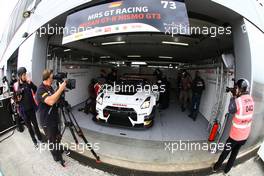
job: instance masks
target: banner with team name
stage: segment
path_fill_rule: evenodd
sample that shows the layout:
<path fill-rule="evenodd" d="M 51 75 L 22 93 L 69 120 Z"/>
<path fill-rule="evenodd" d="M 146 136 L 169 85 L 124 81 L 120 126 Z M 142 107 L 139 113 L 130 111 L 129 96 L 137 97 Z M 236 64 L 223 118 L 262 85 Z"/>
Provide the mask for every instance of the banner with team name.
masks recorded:
<path fill-rule="evenodd" d="M 165 32 L 173 26 L 177 27 L 181 26 L 181 28 L 189 25 L 189 21 L 186 8 L 185 3 L 183 2 L 172 0 L 122 0 L 124 1 L 119 1 L 96 6 L 88 8 L 72 14 L 68 16 L 66 22 L 64 30 L 63 43 L 64 44 L 88 38 L 105 35 L 122 33 L 139 32 Z M 181 34 L 187 34 L 188 36 L 188 31 L 181 31 Z"/>

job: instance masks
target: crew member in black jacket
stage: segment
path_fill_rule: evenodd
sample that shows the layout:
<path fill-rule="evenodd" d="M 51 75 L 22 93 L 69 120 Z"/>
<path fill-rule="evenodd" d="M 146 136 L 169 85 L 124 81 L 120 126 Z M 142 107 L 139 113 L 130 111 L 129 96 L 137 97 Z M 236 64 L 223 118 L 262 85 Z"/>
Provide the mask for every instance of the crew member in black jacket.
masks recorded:
<path fill-rule="evenodd" d="M 36 101 L 35 103 L 34 95 L 36 92 L 37 88 L 32 81 L 28 79 L 26 74 L 27 72 L 26 68 L 22 67 L 20 67 L 17 72 L 19 80 L 14 84 L 14 91 L 16 95 L 17 93 L 17 99 L 16 99 L 19 106 L 18 110 L 20 115 L 24 121 L 27 127 L 35 147 L 37 147 L 37 141 L 35 137 L 35 132 L 38 139 L 38 140 L 42 142 L 42 138 L 38 125 L 35 112 L 36 112 L 37 108 Z"/>
<path fill-rule="evenodd" d="M 205 89 L 205 83 L 203 79 L 201 77 L 199 71 L 196 71 L 195 76 L 195 78 L 192 83 L 192 101 L 191 114 L 188 116 L 190 117 L 195 121 L 197 117 L 202 94 Z"/>

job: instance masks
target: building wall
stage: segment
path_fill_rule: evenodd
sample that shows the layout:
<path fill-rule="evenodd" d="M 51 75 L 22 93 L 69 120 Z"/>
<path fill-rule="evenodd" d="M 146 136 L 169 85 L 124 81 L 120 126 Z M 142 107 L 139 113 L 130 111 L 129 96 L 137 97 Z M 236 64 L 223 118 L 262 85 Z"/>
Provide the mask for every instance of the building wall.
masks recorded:
<path fill-rule="evenodd" d="M 263 140 L 264 132 L 263 128 L 264 126 L 264 87 L 263 66 L 264 52 L 263 48 L 264 44 L 264 33 L 262 32 L 249 22 L 250 21 L 244 20 L 245 25 L 248 36 L 248 39 L 250 43 L 250 55 L 252 59 L 252 95 L 254 99 L 255 103 L 254 117 L 253 122 L 252 131 L 249 139 L 246 146 L 249 146 Z"/>
<path fill-rule="evenodd" d="M 40 28 L 42 26 L 47 23 L 51 20 L 60 15 L 70 10 L 83 4 L 89 3 L 92 4 L 100 2 L 105 0 L 76 0 L 72 1 L 58 0 L 54 1 L 50 0 L 42 0 L 37 7 L 34 13 L 31 17 L 25 20 L 25 21 L 18 30 L 13 38 L 6 51 L 2 57 L 0 61 L 0 69 L 10 57 L 26 38 L 21 38 L 26 31 L 30 35 Z M 221 0 L 213 0 L 213 1 L 233 10 L 250 20 L 254 24 L 258 26 L 264 32 L 264 22 L 262 17 L 264 16 L 264 10 L 263 9 L 256 0 L 243 0 L 243 4 L 240 0 L 225 1 Z M 201 0 L 205 3 L 210 0 Z M 0 57 L 2 54 L 0 52 Z"/>
<path fill-rule="evenodd" d="M 36 85 L 39 85 L 42 81 L 42 72 L 45 68 L 46 58 L 47 38 L 43 36 L 41 38 L 35 33 L 29 37 L 19 48 L 18 55 L 18 60 L 17 67 L 24 67 L 27 69 L 29 77 L 31 78 Z"/>
<path fill-rule="evenodd" d="M 256 103 L 256 108 L 254 118 L 253 130 L 247 146 L 253 145 L 263 138 L 263 125 L 264 127 L 263 118 L 263 102 L 264 82 L 260 75 L 263 75 L 263 68 L 261 63 L 263 63 L 263 46 L 262 42 L 264 41 L 263 34 L 260 30 L 264 30 L 263 19 L 260 18 L 264 11 L 259 10 L 259 7 L 255 4 L 255 1 L 249 0 L 243 0 L 243 4 L 240 0 L 225 1 L 219 0 L 214 0 L 214 1 L 235 11 L 248 19 L 251 23 L 246 20 L 241 20 L 236 23 L 234 27 L 234 40 L 236 63 L 236 78 L 241 77 L 249 79 L 252 84 L 251 92 L 255 99 Z M 0 61 L 0 68 L 6 66 L 7 61 L 10 57 L 17 49 L 19 46 L 18 63 L 18 67 L 22 66 L 26 66 L 32 76 L 34 82 L 38 83 L 41 76 L 39 71 L 45 67 L 44 60 L 46 56 L 45 51 L 46 51 L 45 38 L 38 38 L 34 32 L 43 25 L 52 19 L 82 4 L 90 2 L 92 0 L 78 0 L 72 1 L 58 0 L 56 1 L 46 0 L 41 1 L 34 14 L 22 24 L 20 28 L 19 28 Z M 91 69 L 88 74 L 82 73 L 74 73 L 70 74 L 72 77 L 77 78 L 77 84 L 79 83 L 82 87 L 86 87 L 90 78 L 94 76 L 93 73 L 98 73 Z M 72 98 L 68 101 L 73 105 L 85 99 L 85 94 L 80 94 L 80 96 Z M 85 91 L 77 89 L 69 92 L 69 96 L 79 91 Z M 244 33 L 241 28 L 242 25 L 245 25 L 247 29 L 247 33 Z M 21 37 L 26 31 L 30 35 L 26 38 Z M 257 25 L 259 29 L 255 29 Z"/>
<path fill-rule="evenodd" d="M 247 34 L 242 27 L 244 24 L 244 19 L 241 18 L 240 20 L 236 21 L 233 27 L 233 40 L 234 44 L 235 60 L 235 64 L 236 66 L 235 71 L 235 75 L 236 79 L 243 78 L 245 78 L 249 80 L 249 82 L 252 82 L 252 63 L 249 39 Z"/>
<path fill-rule="evenodd" d="M 244 1 L 238 0 L 212 0 L 212 1 L 217 3 L 230 9 L 231 9 L 239 14 L 240 14 L 248 20 L 258 27 L 264 32 L 264 1 L 262 0 L 242 0 Z M 261 5 L 262 2 L 262 7 Z"/>
<path fill-rule="evenodd" d="M 68 78 L 71 79 L 76 79 L 76 89 L 71 90 L 67 92 L 66 93 L 66 100 L 73 106 L 75 106 L 83 102 L 88 99 L 89 95 L 88 90 L 88 85 L 90 84 L 91 80 L 91 79 L 99 77 L 100 73 L 100 68 L 98 67 L 92 67 L 85 69 L 66 69 L 64 66 L 62 69 L 63 72 L 67 72 L 68 74 Z"/>

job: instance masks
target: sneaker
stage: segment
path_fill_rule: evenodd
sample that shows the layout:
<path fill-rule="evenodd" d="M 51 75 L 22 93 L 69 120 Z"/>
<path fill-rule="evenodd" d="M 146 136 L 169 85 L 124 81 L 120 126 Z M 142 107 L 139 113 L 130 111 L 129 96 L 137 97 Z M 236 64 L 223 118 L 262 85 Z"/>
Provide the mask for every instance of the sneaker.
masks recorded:
<path fill-rule="evenodd" d="M 45 143 L 44 139 L 42 138 L 37 140 L 40 142 L 38 143 Z"/>
<path fill-rule="evenodd" d="M 62 159 L 61 161 L 60 159 L 60 164 L 64 167 L 66 167 L 65 162 L 66 161 Z"/>
<path fill-rule="evenodd" d="M 38 148 L 38 143 L 36 142 L 34 142 L 34 147 L 37 148 Z"/>
<path fill-rule="evenodd" d="M 214 169 L 214 165 L 216 164 L 212 164 L 211 167 L 211 171 L 214 173 L 218 172 Z"/>
<path fill-rule="evenodd" d="M 71 152 L 69 151 L 71 150 L 65 149 L 64 149 L 60 151 L 62 155 L 64 152 L 66 156 L 69 156 Z"/>
<path fill-rule="evenodd" d="M 65 150 L 64 152 L 66 156 L 69 156 L 71 152 L 69 151 L 71 150 Z"/>

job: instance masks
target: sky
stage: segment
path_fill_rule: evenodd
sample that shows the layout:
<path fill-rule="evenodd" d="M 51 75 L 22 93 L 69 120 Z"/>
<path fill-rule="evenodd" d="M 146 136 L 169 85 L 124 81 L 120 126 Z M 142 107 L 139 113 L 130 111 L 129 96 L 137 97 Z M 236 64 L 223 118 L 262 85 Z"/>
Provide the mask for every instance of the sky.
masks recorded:
<path fill-rule="evenodd" d="M 18 1 L 19 0 L 0 0 L 0 39 L 1 39 L 3 32 L 4 31 L 6 26 L 8 23 L 9 17 L 15 5 Z"/>

